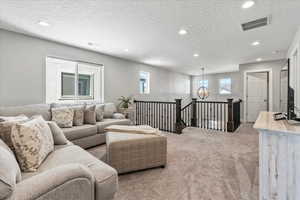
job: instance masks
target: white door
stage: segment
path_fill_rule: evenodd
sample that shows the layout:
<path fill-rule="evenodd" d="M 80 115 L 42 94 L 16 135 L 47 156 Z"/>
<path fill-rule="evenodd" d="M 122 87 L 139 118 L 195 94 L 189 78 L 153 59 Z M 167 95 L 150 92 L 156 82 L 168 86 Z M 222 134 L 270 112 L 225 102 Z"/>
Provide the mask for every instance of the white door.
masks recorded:
<path fill-rule="evenodd" d="M 258 116 L 261 111 L 268 111 L 269 104 L 268 92 L 269 94 L 268 87 L 268 80 L 269 80 L 268 76 L 269 76 L 268 72 L 257 72 L 253 73 L 247 73 L 247 90 L 246 99 L 247 97 L 246 104 L 246 109 L 247 107 L 246 114 L 246 121 L 249 122 L 255 122 Z"/>

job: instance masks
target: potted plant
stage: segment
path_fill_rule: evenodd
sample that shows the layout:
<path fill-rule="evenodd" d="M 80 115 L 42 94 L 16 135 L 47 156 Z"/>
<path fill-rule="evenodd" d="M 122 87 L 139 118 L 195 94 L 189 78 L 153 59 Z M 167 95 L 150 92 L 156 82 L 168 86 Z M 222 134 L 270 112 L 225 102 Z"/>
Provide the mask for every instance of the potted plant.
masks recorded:
<path fill-rule="evenodd" d="M 130 97 L 127 97 L 121 96 L 118 100 L 120 101 L 119 106 L 120 110 L 123 112 L 124 112 L 129 108 L 132 103 L 132 99 L 134 98 Z"/>

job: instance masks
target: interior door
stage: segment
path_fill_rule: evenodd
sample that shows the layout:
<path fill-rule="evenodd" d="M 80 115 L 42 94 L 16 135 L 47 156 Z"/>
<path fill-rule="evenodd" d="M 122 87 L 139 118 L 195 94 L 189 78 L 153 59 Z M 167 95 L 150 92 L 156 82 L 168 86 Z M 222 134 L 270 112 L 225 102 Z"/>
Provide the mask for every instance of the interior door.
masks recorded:
<path fill-rule="evenodd" d="M 247 105 L 246 118 L 247 122 L 255 122 L 258 116 L 261 111 L 268 111 L 269 103 L 269 90 L 268 92 L 269 84 L 269 73 L 267 72 L 257 72 L 253 73 L 247 73 L 247 93 L 246 98 L 247 96 Z"/>

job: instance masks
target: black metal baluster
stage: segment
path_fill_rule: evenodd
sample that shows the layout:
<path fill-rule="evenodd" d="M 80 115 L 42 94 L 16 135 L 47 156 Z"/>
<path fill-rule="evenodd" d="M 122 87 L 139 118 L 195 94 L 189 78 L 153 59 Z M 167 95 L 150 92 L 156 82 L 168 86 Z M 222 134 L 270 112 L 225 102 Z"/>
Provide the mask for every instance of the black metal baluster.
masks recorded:
<path fill-rule="evenodd" d="M 167 114 L 168 112 L 168 132 L 170 132 L 170 104 L 167 105 L 168 110 Z"/>
<path fill-rule="evenodd" d="M 226 117 L 228 104 L 227 107 L 224 103 L 224 114 L 223 112 L 224 121 L 223 119 L 224 125 L 224 131 L 226 131 L 227 122 Z"/>
<path fill-rule="evenodd" d="M 139 117 L 140 102 L 136 102 L 136 121 L 137 125 L 140 125 L 139 119 L 140 115 Z"/>

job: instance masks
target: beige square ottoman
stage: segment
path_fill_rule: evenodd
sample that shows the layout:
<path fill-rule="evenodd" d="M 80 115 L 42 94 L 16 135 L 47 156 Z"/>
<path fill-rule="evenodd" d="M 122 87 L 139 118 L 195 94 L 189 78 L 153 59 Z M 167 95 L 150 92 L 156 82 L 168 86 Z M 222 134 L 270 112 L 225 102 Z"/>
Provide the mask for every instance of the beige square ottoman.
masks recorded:
<path fill-rule="evenodd" d="M 107 163 L 118 171 L 119 174 L 124 173 L 157 167 L 165 167 L 167 160 L 167 139 L 165 136 L 157 135 L 152 135 L 136 134 L 120 132 L 106 132 L 107 156 Z"/>

